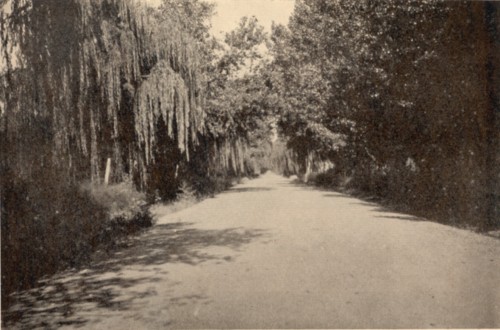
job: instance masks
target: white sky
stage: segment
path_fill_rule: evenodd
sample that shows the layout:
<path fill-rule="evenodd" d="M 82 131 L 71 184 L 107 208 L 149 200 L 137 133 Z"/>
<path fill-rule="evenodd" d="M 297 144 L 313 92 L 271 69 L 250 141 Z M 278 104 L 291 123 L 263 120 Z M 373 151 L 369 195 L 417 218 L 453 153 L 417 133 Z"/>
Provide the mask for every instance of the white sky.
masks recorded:
<path fill-rule="evenodd" d="M 236 27 L 242 16 L 254 16 L 258 19 L 259 23 L 265 27 L 266 31 L 270 32 L 271 23 L 274 22 L 286 25 L 294 7 L 295 0 L 210 0 L 216 4 L 216 14 L 212 20 L 212 31 L 215 36 L 221 37 L 223 34 L 232 30 Z M 159 5 L 162 0 L 141 0 L 154 5 Z"/>

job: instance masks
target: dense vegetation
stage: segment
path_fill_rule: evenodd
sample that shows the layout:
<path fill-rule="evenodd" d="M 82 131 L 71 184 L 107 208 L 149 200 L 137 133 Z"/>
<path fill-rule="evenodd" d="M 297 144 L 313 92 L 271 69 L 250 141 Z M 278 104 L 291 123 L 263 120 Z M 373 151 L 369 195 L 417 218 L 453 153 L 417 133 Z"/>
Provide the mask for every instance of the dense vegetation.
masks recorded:
<path fill-rule="evenodd" d="M 85 261 L 93 250 L 119 232 L 127 233 L 152 223 L 145 208 L 146 201 L 172 200 L 187 190 L 206 195 L 227 187 L 232 178 L 256 174 L 268 168 L 328 186 L 364 192 L 387 200 L 390 204 L 443 222 L 486 230 L 500 226 L 499 193 L 500 185 L 499 40 L 500 4 L 492 2 L 380 1 L 297 0 L 289 26 L 274 25 L 269 36 L 254 18 L 243 17 L 238 27 L 221 42 L 209 34 L 209 21 L 215 6 L 201 0 L 163 0 L 163 5 L 155 10 L 128 0 L 0 0 L 0 111 L 2 259 L 2 298 L 10 291 L 33 286 L 40 276 Z M 102 186 L 108 158 L 111 162 L 111 186 Z"/>
<path fill-rule="evenodd" d="M 0 2 L 2 9 L 0 20 L 2 67 L 0 74 L 0 108 L 2 239 L 2 298 L 7 292 L 33 286 L 41 275 L 84 262 L 92 251 L 118 234 L 152 224 L 144 207 L 145 201 L 172 200 L 184 191 L 204 194 L 227 188 L 232 178 L 253 174 L 256 170 L 251 148 L 266 140 L 265 131 L 256 138 L 249 131 L 262 131 L 262 125 L 251 119 L 250 104 L 233 110 L 236 101 L 230 98 L 242 86 L 237 73 L 245 61 L 255 56 L 254 48 L 264 41 L 262 31 L 253 20 L 243 21 L 240 28 L 228 35 L 227 46 L 210 37 L 208 21 L 213 11 L 213 5 L 197 1 L 165 0 L 159 9 L 148 8 L 127 0 L 45 1 L 14 0 Z M 110 188 L 102 186 L 108 158 L 111 162 Z"/>
<path fill-rule="evenodd" d="M 500 225 L 499 175 L 500 161 L 500 112 L 499 107 L 500 69 L 500 4 L 491 2 L 393 1 L 368 1 L 298 0 L 288 28 L 275 25 L 272 35 L 274 62 L 269 66 L 271 91 L 279 95 L 281 114 L 279 124 L 290 148 L 294 151 L 300 175 L 306 176 L 312 171 L 320 172 L 326 159 L 335 167 L 319 178 L 322 184 L 333 186 L 342 185 L 386 199 L 392 204 L 450 224 L 468 225 L 481 229 L 490 229 Z"/>

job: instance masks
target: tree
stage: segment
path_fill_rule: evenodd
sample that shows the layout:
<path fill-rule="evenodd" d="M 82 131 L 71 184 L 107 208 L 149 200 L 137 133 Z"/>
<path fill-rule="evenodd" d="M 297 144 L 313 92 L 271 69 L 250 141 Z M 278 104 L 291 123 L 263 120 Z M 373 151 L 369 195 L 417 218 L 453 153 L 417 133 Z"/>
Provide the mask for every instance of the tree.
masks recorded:
<path fill-rule="evenodd" d="M 304 0 L 297 3 L 288 28 L 276 27 L 273 32 L 273 86 L 279 87 L 279 95 L 283 98 L 281 126 L 293 149 L 302 150 L 297 160 L 304 167 L 304 156 L 319 152 L 336 163 L 336 169 L 352 177 L 351 186 L 391 199 L 396 204 L 408 206 L 419 212 L 455 223 L 475 221 L 478 226 L 493 221 L 494 200 L 497 193 L 492 182 L 498 182 L 490 168 L 495 168 L 498 138 L 493 132 L 497 121 L 491 110 L 497 105 L 493 74 L 497 63 L 495 28 L 498 21 L 497 6 L 490 3 L 411 1 L 403 3 L 391 0 L 350 2 L 318 0 Z M 344 143 L 318 143 L 327 134 L 340 135 Z M 310 125 L 320 125 L 321 130 L 312 134 Z"/>
<path fill-rule="evenodd" d="M 209 71 L 210 77 L 207 88 L 207 98 L 206 109 L 207 113 L 206 126 L 208 133 L 215 142 L 213 146 L 214 150 L 207 159 L 213 171 L 221 173 L 227 167 L 231 173 L 240 175 L 253 170 L 250 165 L 250 147 L 255 146 L 269 139 L 270 126 L 268 114 L 269 110 L 266 99 L 266 88 L 261 79 L 261 65 L 259 61 L 263 59 L 259 49 L 265 44 L 267 38 L 262 26 L 259 25 L 256 17 L 248 18 L 243 16 L 238 27 L 226 35 L 224 43 L 215 49 L 220 52 L 213 69 Z"/>

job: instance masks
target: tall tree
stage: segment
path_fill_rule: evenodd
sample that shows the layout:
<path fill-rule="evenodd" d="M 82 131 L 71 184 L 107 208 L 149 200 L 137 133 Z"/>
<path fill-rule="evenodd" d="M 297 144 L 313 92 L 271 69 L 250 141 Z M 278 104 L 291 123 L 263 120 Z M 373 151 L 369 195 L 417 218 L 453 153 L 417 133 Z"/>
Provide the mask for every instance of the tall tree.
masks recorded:
<path fill-rule="evenodd" d="M 314 141 L 299 128 L 315 123 L 327 129 L 321 131 L 341 135 L 345 144 L 323 143 L 328 158 L 335 162 L 338 170 L 351 176 L 350 185 L 392 199 L 395 204 L 410 206 L 415 210 L 453 223 L 473 222 L 480 227 L 495 222 L 497 191 L 494 187 L 498 179 L 491 171 L 498 158 L 495 112 L 498 92 L 494 74 L 498 60 L 496 27 L 498 23 L 497 3 L 410 1 L 404 3 L 390 0 L 349 2 L 318 0 L 298 0 L 287 31 L 284 27 L 276 30 L 274 71 L 283 101 L 282 125 L 291 142 L 305 135 L 305 141 Z M 302 156 L 322 149 L 321 144 L 301 141 L 296 144 L 303 149 Z"/>

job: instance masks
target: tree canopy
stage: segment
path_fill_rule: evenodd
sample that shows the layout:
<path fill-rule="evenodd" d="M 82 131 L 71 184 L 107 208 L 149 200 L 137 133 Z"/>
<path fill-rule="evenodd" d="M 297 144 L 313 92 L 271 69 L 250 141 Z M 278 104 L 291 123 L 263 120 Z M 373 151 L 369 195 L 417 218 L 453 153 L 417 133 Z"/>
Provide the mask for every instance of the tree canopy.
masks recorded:
<path fill-rule="evenodd" d="M 298 0 L 288 27 L 275 26 L 271 37 L 274 59 L 270 69 L 273 73 L 273 86 L 281 97 L 280 131 L 287 138 L 289 147 L 296 151 L 302 174 L 306 171 L 307 159 L 318 162 L 326 157 L 335 163 L 337 172 L 352 177 L 351 184 L 382 197 L 389 197 L 395 202 L 456 223 L 475 221 L 481 226 L 493 226 L 498 220 L 498 176 L 490 170 L 498 167 L 499 156 L 498 101 L 498 32 L 499 12 L 497 3 L 414 1 L 355 1 Z"/>

